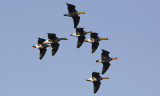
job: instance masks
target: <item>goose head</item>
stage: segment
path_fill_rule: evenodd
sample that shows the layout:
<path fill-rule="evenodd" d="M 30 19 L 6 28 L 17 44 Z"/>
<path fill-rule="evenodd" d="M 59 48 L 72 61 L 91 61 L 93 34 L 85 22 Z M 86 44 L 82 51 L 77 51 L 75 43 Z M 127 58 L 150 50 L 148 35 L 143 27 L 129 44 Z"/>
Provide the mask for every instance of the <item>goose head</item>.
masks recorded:
<path fill-rule="evenodd" d="M 69 14 L 65 14 L 62 16 L 71 16 Z"/>
<path fill-rule="evenodd" d="M 34 45 L 31 47 L 36 48 L 36 46 Z"/>
<path fill-rule="evenodd" d="M 78 12 L 78 14 L 86 14 L 86 12 Z"/>
<path fill-rule="evenodd" d="M 117 57 L 113 57 L 115 58 L 112 58 L 112 60 L 116 60 L 120 58 Z"/>
<path fill-rule="evenodd" d="M 101 40 L 111 40 L 108 38 L 98 38 Z"/>
<path fill-rule="evenodd" d="M 108 77 L 103 77 L 100 79 L 111 79 Z"/>
<path fill-rule="evenodd" d="M 94 33 L 96 32 L 90 31 L 90 33 Z"/>
<path fill-rule="evenodd" d="M 69 40 L 66 38 L 62 38 L 62 40 Z"/>

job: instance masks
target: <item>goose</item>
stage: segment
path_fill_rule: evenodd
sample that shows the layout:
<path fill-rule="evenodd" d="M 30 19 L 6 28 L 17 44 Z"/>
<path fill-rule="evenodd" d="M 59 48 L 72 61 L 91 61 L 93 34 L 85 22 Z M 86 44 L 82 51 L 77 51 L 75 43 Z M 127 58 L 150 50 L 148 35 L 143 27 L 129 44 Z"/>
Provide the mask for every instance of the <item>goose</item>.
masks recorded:
<path fill-rule="evenodd" d="M 66 38 L 60 38 L 56 37 L 56 34 L 52 33 L 47 33 L 48 35 L 48 40 L 44 41 L 43 44 L 51 44 L 52 48 L 52 56 L 54 56 L 58 50 L 58 49 L 60 45 L 58 42 L 62 40 L 69 40 Z"/>
<path fill-rule="evenodd" d="M 38 45 L 34 45 L 31 47 L 36 48 L 38 48 L 40 51 L 40 55 L 39 59 L 41 60 L 44 56 L 47 50 L 46 48 L 49 47 L 51 47 L 51 45 L 44 44 L 42 43 L 46 40 L 42 38 L 38 38 Z"/>
<path fill-rule="evenodd" d="M 92 43 L 92 53 L 94 53 L 97 49 L 99 45 L 99 41 L 104 40 L 109 40 L 109 38 L 100 38 L 98 37 L 98 33 L 94 33 L 96 32 L 92 33 L 91 33 L 90 37 L 92 38 L 84 41 L 87 42 Z"/>
<path fill-rule="evenodd" d="M 80 47 L 83 43 L 86 37 L 84 36 L 89 33 L 93 33 L 94 32 L 90 31 L 87 32 L 83 30 L 85 28 L 81 28 L 79 27 L 77 28 L 76 29 L 76 33 L 69 35 L 72 36 L 78 37 L 77 46 L 77 48 L 81 48 Z"/>
<path fill-rule="evenodd" d="M 72 17 L 74 22 L 74 28 L 76 28 L 79 23 L 80 19 L 81 18 L 77 15 L 81 14 L 85 14 L 85 12 L 78 12 L 75 8 L 76 6 L 71 4 L 65 3 L 67 4 L 69 13 L 63 15 L 65 16 Z"/>
<path fill-rule="evenodd" d="M 113 58 L 109 57 L 110 52 L 107 51 L 102 49 L 101 58 L 101 60 L 97 60 L 95 61 L 103 64 L 102 74 L 103 74 L 109 69 L 110 65 L 110 63 L 109 62 L 113 60 L 117 60 L 119 58 L 115 57 Z"/>
<path fill-rule="evenodd" d="M 87 79 L 86 80 L 86 81 L 90 81 L 93 82 L 94 88 L 94 94 L 97 92 L 100 87 L 101 83 L 100 81 L 104 79 L 111 79 L 108 77 L 102 77 L 98 74 L 101 74 L 97 72 L 92 72 L 92 77 Z"/>

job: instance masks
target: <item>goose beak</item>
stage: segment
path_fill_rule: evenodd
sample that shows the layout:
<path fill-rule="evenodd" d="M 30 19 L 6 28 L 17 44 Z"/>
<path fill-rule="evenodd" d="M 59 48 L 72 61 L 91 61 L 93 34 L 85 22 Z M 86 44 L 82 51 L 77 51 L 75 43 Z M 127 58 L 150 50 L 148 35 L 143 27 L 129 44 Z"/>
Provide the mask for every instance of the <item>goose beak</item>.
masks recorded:
<path fill-rule="evenodd" d="M 36 48 L 36 46 L 34 45 L 31 47 Z"/>
<path fill-rule="evenodd" d="M 86 81 L 91 81 L 87 79 L 86 79 Z"/>
<path fill-rule="evenodd" d="M 69 36 L 74 36 L 72 34 Z"/>
<path fill-rule="evenodd" d="M 65 16 L 67 16 L 67 14 L 62 15 Z"/>

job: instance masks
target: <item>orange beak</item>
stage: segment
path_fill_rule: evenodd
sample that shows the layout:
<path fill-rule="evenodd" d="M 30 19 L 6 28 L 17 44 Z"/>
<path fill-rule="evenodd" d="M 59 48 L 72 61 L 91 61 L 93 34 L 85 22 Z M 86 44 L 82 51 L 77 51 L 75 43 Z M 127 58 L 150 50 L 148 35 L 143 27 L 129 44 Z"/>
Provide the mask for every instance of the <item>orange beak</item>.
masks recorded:
<path fill-rule="evenodd" d="M 36 46 L 34 45 L 31 47 L 36 48 Z"/>

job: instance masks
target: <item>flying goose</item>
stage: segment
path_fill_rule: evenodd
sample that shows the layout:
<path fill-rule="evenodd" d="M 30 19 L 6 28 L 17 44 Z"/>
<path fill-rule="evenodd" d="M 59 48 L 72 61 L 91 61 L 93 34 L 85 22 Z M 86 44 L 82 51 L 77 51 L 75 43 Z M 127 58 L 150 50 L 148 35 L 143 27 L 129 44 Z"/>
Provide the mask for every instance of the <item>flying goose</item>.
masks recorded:
<path fill-rule="evenodd" d="M 46 39 L 38 38 L 39 40 L 38 41 L 38 45 L 33 45 L 32 47 L 34 48 L 38 48 L 40 51 L 40 55 L 39 59 L 41 60 L 44 56 L 47 50 L 46 48 L 49 47 L 51 47 L 51 45 L 43 44 L 43 43 L 45 40 Z"/>
<path fill-rule="evenodd" d="M 102 77 L 98 74 L 101 74 L 97 72 L 92 72 L 92 77 L 87 79 L 86 80 L 86 81 L 90 81 L 93 82 L 94 86 L 94 93 L 96 93 L 100 87 L 101 83 L 100 81 L 104 79 L 111 79 L 108 77 Z"/>
<path fill-rule="evenodd" d="M 52 48 L 52 56 L 54 56 L 58 50 L 60 44 L 58 42 L 62 40 L 69 40 L 66 38 L 60 38 L 56 37 L 56 34 L 52 33 L 47 33 L 48 35 L 48 40 L 44 41 L 43 44 L 51 44 Z"/>
<path fill-rule="evenodd" d="M 84 41 L 87 42 L 92 43 L 92 53 L 94 53 L 97 49 L 99 45 L 99 41 L 104 40 L 109 40 L 109 38 L 100 38 L 98 37 L 98 33 L 91 33 L 90 37 L 92 38 Z"/>
<path fill-rule="evenodd" d="M 78 37 L 77 46 L 77 48 L 81 48 L 80 47 L 83 43 L 86 37 L 84 36 L 89 33 L 94 33 L 91 31 L 87 32 L 83 30 L 85 28 L 81 28 L 80 27 L 76 28 L 76 33 L 69 35 L 72 36 Z"/>
<path fill-rule="evenodd" d="M 63 15 L 65 16 L 72 17 L 74 22 L 74 28 L 76 28 L 79 23 L 80 19 L 81 18 L 77 15 L 81 14 L 85 14 L 85 12 L 78 12 L 75 8 L 76 6 L 71 4 L 65 3 L 67 4 L 69 13 Z"/>
<path fill-rule="evenodd" d="M 118 59 L 117 57 L 112 58 L 110 57 L 109 56 L 110 52 L 107 51 L 102 49 L 101 58 L 101 60 L 97 60 L 95 61 L 103 64 L 102 74 L 103 74 L 109 69 L 110 65 L 109 61 L 110 63 L 110 61 Z"/>

